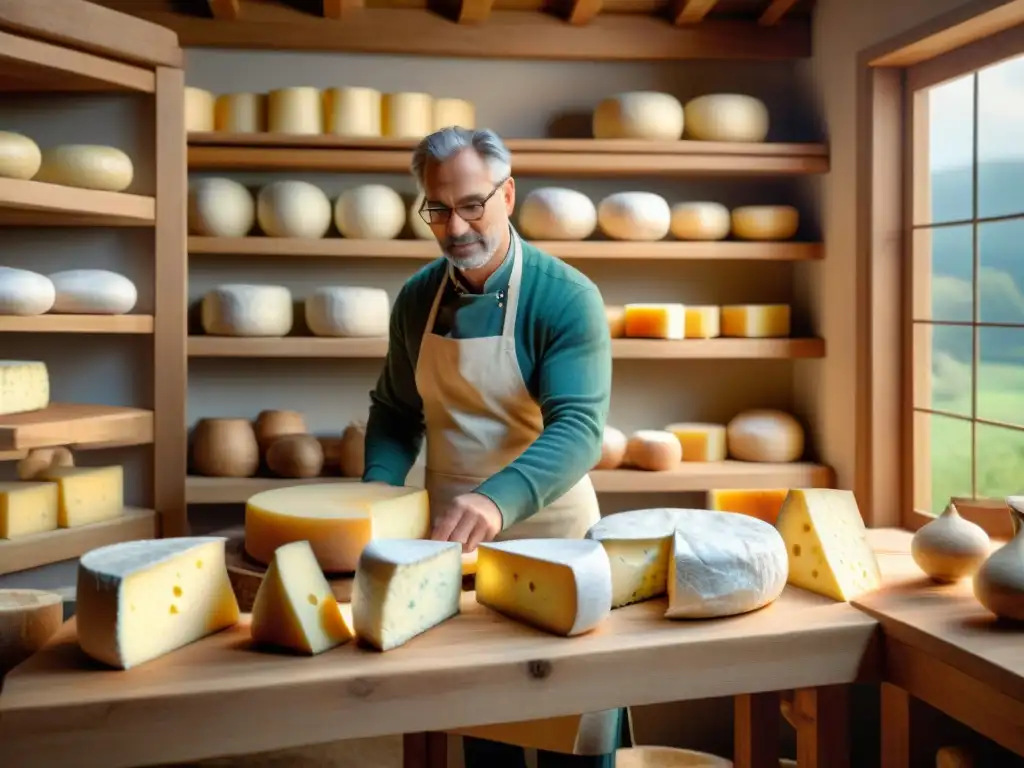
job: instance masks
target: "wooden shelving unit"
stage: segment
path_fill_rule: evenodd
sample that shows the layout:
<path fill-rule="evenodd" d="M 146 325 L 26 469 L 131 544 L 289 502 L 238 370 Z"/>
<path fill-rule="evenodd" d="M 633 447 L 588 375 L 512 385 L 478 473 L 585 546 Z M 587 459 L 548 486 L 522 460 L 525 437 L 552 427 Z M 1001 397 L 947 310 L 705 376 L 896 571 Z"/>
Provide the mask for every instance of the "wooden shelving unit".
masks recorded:
<path fill-rule="evenodd" d="M 135 314 L 108 316 L 101 315 L 68 315 L 12 316 L 0 316 L 0 333 L 72 333 L 95 334 L 152 334 L 154 329 L 154 316 L 144 314 Z"/>

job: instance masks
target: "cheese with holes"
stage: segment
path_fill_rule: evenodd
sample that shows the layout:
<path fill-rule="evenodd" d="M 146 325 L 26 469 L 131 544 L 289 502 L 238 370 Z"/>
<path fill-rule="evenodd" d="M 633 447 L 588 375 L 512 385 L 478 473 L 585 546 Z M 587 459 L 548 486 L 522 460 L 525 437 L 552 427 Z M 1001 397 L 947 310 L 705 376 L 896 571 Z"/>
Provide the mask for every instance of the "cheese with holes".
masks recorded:
<path fill-rule="evenodd" d="M 433 132 L 434 119 L 433 110 L 433 98 L 429 94 L 413 92 L 385 93 L 382 103 L 382 121 L 384 137 L 399 138 L 420 139 Z"/>
<path fill-rule="evenodd" d="M 211 237 L 243 237 L 249 234 L 255 222 L 255 202 L 251 191 L 238 182 L 228 178 L 212 177 L 194 181 L 190 184 L 188 204 L 188 226 L 190 234 Z"/>
<path fill-rule="evenodd" d="M 707 504 L 709 509 L 745 514 L 757 518 L 774 525 L 777 521 L 778 515 L 788 493 L 788 489 L 712 489 L 707 492 Z"/>
<path fill-rule="evenodd" d="M 634 468 L 650 471 L 667 471 L 677 468 L 682 459 L 682 445 L 673 433 L 661 430 L 639 430 L 631 435 L 627 442 L 625 457 L 625 463 Z"/>
<path fill-rule="evenodd" d="M 751 409 L 738 414 L 727 424 L 726 433 L 729 457 L 742 461 L 780 463 L 797 461 L 803 454 L 805 442 L 804 429 L 798 420 L 790 414 L 775 409 Z"/>
<path fill-rule="evenodd" d="M 240 616 L 239 607 L 228 577 L 225 560 L 225 539 L 218 537 L 185 537 L 125 542 L 95 549 L 82 556 L 79 562 L 76 596 L 77 637 L 81 649 L 93 659 L 120 669 L 128 669 L 157 658 L 237 623 Z"/>
<path fill-rule="evenodd" d="M 250 631 L 254 641 L 310 655 L 318 654 L 352 639 L 353 633 L 345 620 L 329 583 L 324 575 L 308 542 L 297 541 L 278 548 L 258 588 L 253 604 Z"/>
<path fill-rule="evenodd" d="M 218 96 L 215 103 L 214 111 L 215 131 L 235 133 L 252 133 L 265 132 L 267 128 L 267 98 L 265 94 L 259 93 L 233 93 Z"/>
<path fill-rule="evenodd" d="M 390 187 L 380 184 L 365 184 L 344 191 L 336 201 L 334 209 L 334 222 L 343 237 L 355 239 L 380 240 L 389 240 L 398 237 L 404 227 L 406 220 L 406 212 L 405 203 L 397 192 Z"/>
<path fill-rule="evenodd" d="M 676 141 L 682 137 L 684 126 L 684 110 L 680 100 L 669 94 L 651 91 L 637 91 L 617 94 L 602 100 L 594 110 L 592 121 L 593 136 L 597 139 L 630 139 Z"/>
<path fill-rule="evenodd" d="M 100 269 L 73 269 L 54 273 L 48 276 L 55 288 L 55 299 L 51 313 L 118 315 L 128 313 L 134 308 L 138 297 L 136 286 L 130 279 L 116 272 Z"/>
<path fill-rule="evenodd" d="M 184 108 L 185 128 L 187 132 L 208 132 L 214 130 L 215 95 L 206 90 L 189 86 L 184 89 Z"/>
<path fill-rule="evenodd" d="M 326 195 L 319 187 L 307 182 L 295 180 L 282 180 L 270 183 L 260 189 L 257 195 L 256 208 L 257 221 L 265 235 L 272 237 L 318 239 L 324 237 L 332 222 L 332 207 Z"/>
<path fill-rule="evenodd" d="M 519 228 L 525 237 L 537 240 L 572 241 L 585 239 L 593 233 L 597 225 L 597 211 L 589 197 L 573 189 L 558 187 L 542 187 L 528 193 L 519 208 Z"/>
<path fill-rule="evenodd" d="M 703 95 L 687 102 L 684 109 L 686 133 L 687 138 L 699 140 L 731 142 L 760 142 L 766 139 L 769 129 L 769 114 L 766 105 L 761 101 L 748 95 L 723 93 Z"/>
<path fill-rule="evenodd" d="M 325 286 L 316 289 L 305 301 L 305 320 L 310 331 L 317 336 L 348 337 L 388 337 L 390 314 L 389 298 L 385 290 L 374 287 L 348 286 Z"/>
<path fill-rule="evenodd" d="M 437 131 L 450 126 L 456 126 L 468 129 L 475 129 L 476 121 L 475 104 L 466 100 L 444 97 L 434 99 L 432 108 L 433 130 Z"/>
<path fill-rule="evenodd" d="M 0 415 L 8 415 L 28 412 L 46 408 L 50 401 L 50 383 L 46 363 L 39 361 L 22 361 L 0 360 Z"/>
<path fill-rule="evenodd" d="M 121 192 L 129 187 L 133 179 L 133 164 L 128 155 L 121 150 L 113 147 L 97 145 L 60 145 L 43 151 L 41 166 L 33 180 L 72 187 L 114 192 Z"/>
<path fill-rule="evenodd" d="M 32 139 L 21 134 L 7 131 L 0 131 L 0 177 L 28 180 L 32 178 L 39 169 L 42 161 L 42 155 L 39 147 Z"/>
<path fill-rule="evenodd" d="M 50 278 L 33 271 L 9 267 L 0 267 L 0 315 L 33 316 L 44 314 L 52 308 L 56 297 L 55 288 Z"/>
<path fill-rule="evenodd" d="M 788 337 L 790 333 L 790 306 L 783 304 L 754 304 L 752 305 L 729 305 L 721 307 L 721 335 L 727 337 L 752 338 L 771 338 Z"/>
<path fill-rule="evenodd" d="M 320 91 L 315 87 L 301 86 L 271 90 L 267 95 L 267 123 L 269 132 L 274 133 L 313 135 L 323 133 L 322 97 Z"/>
<path fill-rule="evenodd" d="M 724 461 L 727 455 L 726 432 L 725 425 L 706 423 L 674 423 L 665 427 L 665 431 L 672 433 L 679 441 L 682 448 L 682 461 L 693 462 L 713 462 Z"/>
<path fill-rule="evenodd" d="M 731 216 L 731 229 L 734 236 L 739 239 L 757 241 L 788 240 L 797 233 L 799 226 L 799 213 L 795 207 L 782 205 L 742 206 L 733 210 Z"/>
<path fill-rule="evenodd" d="M 686 307 L 681 304 L 632 303 L 625 305 L 625 336 L 632 338 L 649 338 L 667 340 L 680 340 L 685 338 L 686 324 Z"/>
<path fill-rule="evenodd" d="M 616 608 L 654 598 L 666 594 L 669 558 L 671 553 L 672 536 L 678 516 L 673 509 L 650 509 L 615 513 L 605 516 L 588 530 L 585 538 L 599 542 L 605 550 L 609 560 L 612 585 L 611 607 Z"/>
<path fill-rule="evenodd" d="M 250 557 L 268 564 L 279 546 L 304 539 L 309 542 L 323 570 L 329 572 L 354 572 L 364 547 L 372 540 L 391 539 L 423 539 L 429 535 L 430 527 L 428 496 L 425 490 L 407 487 L 394 487 L 379 483 L 354 482 L 303 485 L 274 489 L 256 494 L 247 501 L 245 515 L 245 548 Z"/>
<path fill-rule="evenodd" d="M 656 194 L 642 191 L 628 191 L 611 194 L 600 201 L 597 210 L 597 222 L 602 233 L 611 239 L 623 241 L 655 241 L 663 239 L 670 231 L 671 215 L 669 206 L 665 199 Z"/>
<path fill-rule="evenodd" d="M 63 601 L 61 595 L 51 592 L 32 589 L 0 589 L 0 680 L 9 671 L 41 649 L 53 636 L 63 624 Z"/>
<path fill-rule="evenodd" d="M 716 306 L 694 306 L 690 305 L 686 307 L 685 324 L 685 338 L 702 339 L 715 338 L 721 335 L 720 308 Z"/>
<path fill-rule="evenodd" d="M 58 526 L 58 489 L 55 483 L 47 482 L 22 482 L 0 482 L 0 539 L 9 539 L 56 530 Z"/>
<path fill-rule="evenodd" d="M 674 237 L 681 240 L 698 241 L 715 241 L 725 239 L 729 234 L 731 226 L 731 219 L 729 209 L 720 203 L 712 202 L 684 202 L 675 204 L 671 208 L 671 220 L 670 229 Z"/>
<path fill-rule="evenodd" d="M 123 488 L 123 468 L 117 465 L 104 467 L 51 467 L 39 475 L 39 479 L 56 483 L 58 487 L 58 523 L 61 528 L 72 528 L 113 519 L 122 515 L 124 507 Z"/>
<path fill-rule="evenodd" d="M 377 138 L 382 136 L 382 93 L 372 88 L 351 86 L 330 88 L 323 92 L 323 103 L 325 127 L 326 133 L 350 138 Z"/>
<path fill-rule="evenodd" d="M 354 631 L 360 639 L 381 651 L 391 650 L 458 614 L 460 609 L 463 568 L 462 549 L 460 543 L 425 540 L 383 540 L 368 543 L 358 561 L 351 602 Z"/>
<path fill-rule="evenodd" d="M 878 589 L 881 584 L 881 574 L 875 554 L 867 540 L 865 527 L 855 497 L 851 491 L 832 489 L 791 489 L 779 513 L 776 526 L 786 544 L 789 560 L 789 583 L 841 602 L 850 601 L 867 592 Z"/>
<path fill-rule="evenodd" d="M 282 286 L 242 284 L 226 284 L 218 286 L 207 293 L 202 300 L 201 313 L 202 326 L 206 335 L 252 337 L 281 337 L 289 333 L 293 324 L 293 300 L 289 290 Z"/>
<path fill-rule="evenodd" d="M 612 582 L 609 560 L 604 548 L 597 542 L 584 539 L 523 539 L 480 545 L 475 582 L 476 598 L 479 603 L 511 618 L 557 635 L 574 636 L 593 630 L 605 619 L 611 610 Z"/>

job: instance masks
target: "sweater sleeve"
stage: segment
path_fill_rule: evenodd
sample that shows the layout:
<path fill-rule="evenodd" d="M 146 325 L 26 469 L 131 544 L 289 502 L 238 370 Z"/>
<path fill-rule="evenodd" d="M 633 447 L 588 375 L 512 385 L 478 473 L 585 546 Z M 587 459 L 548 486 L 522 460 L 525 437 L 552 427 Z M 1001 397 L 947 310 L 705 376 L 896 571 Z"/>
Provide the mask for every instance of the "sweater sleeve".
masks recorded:
<path fill-rule="evenodd" d="M 544 422 L 543 432 L 515 461 L 480 485 L 475 491 L 492 499 L 503 515 L 503 529 L 529 517 L 560 497 L 593 468 L 600 456 L 603 432 L 609 407 L 612 369 L 610 334 L 600 293 L 594 286 L 580 290 L 572 300 L 562 303 L 560 313 L 555 317 L 537 363 L 538 399 Z"/>

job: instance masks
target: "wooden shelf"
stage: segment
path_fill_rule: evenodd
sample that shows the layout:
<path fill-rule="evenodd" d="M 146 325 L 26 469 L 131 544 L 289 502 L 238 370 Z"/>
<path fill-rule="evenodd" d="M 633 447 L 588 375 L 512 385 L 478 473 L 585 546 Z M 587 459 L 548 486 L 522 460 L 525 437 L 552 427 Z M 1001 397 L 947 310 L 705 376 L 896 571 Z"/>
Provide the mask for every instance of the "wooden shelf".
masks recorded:
<path fill-rule="evenodd" d="M 596 241 L 534 241 L 533 245 L 561 259 L 626 262 L 632 260 L 681 261 L 790 261 L 821 260 L 825 254 L 821 243 L 803 242 L 756 242 L 734 241 L 701 242 L 679 241 L 641 242 Z M 404 239 L 384 240 L 353 240 L 341 238 L 303 239 L 260 237 L 226 238 L 193 236 L 188 239 L 189 255 L 390 259 L 431 260 L 439 257 L 438 245 L 433 241 Z"/>
<path fill-rule="evenodd" d="M 0 332 L 21 333 L 72 333 L 95 334 L 153 334 L 154 320 L 153 315 L 85 315 L 63 314 L 45 314 L 36 316 L 0 316 Z"/>
<path fill-rule="evenodd" d="M 122 517 L 92 525 L 63 529 L 12 539 L 0 539 L 0 575 L 21 571 L 78 557 L 95 548 L 120 542 L 154 538 L 157 532 L 156 513 L 152 510 L 128 507 Z"/>
<path fill-rule="evenodd" d="M 41 225 L 72 226 L 152 226 L 155 221 L 155 199 L 151 197 L 76 188 L 47 183 L 6 178 L 0 178 L 0 224 L 8 226 L 37 226 Z"/>
<path fill-rule="evenodd" d="M 44 409 L 26 413 L 0 416 L 0 450 L 15 450 L 86 443 L 116 443 L 122 445 L 141 445 L 153 442 L 153 412 L 136 408 L 96 405 L 55 403 Z"/>

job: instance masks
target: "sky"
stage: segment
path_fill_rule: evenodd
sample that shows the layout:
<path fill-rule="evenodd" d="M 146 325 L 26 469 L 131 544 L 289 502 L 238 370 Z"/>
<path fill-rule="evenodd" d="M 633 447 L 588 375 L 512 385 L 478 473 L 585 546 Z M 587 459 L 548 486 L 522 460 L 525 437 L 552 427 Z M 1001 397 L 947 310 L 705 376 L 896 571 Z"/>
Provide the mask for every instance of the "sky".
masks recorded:
<path fill-rule="evenodd" d="M 1024 54 L 980 70 L 977 78 L 979 106 L 978 126 L 979 140 L 979 161 L 986 162 L 1009 159 L 1024 160 Z M 929 95 L 930 167 L 935 170 L 970 166 L 973 142 L 971 113 L 973 97 L 974 78 L 969 75 L 932 88 Z"/>

